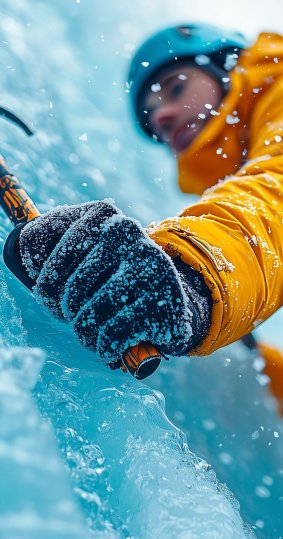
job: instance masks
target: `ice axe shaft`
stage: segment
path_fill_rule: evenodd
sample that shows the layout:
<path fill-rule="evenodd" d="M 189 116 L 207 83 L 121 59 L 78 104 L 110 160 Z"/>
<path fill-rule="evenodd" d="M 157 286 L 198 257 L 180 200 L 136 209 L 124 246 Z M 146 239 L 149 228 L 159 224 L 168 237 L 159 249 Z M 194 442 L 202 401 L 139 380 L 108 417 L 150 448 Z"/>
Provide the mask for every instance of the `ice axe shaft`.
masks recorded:
<path fill-rule="evenodd" d="M 4 160 L 0 157 L 0 200 L 1 206 L 4 211 L 15 227 L 20 224 L 25 224 L 29 221 L 39 216 L 40 214 L 30 197 L 29 197 L 17 178 L 9 172 L 5 164 Z"/>
<path fill-rule="evenodd" d="M 19 127 L 29 136 L 32 136 L 34 132 L 33 131 L 27 123 L 26 121 L 25 121 L 17 115 L 12 111 L 6 108 L 7 107 L 0 106 L 0 116 L 2 116 L 18 126 Z"/>
<path fill-rule="evenodd" d="M 40 213 L 31 199 L 24 189 L 20 182 L 7 168 L 4 160 L 0 158 L 0 203 L 4 211 L 15 227 L 9 235 L 5 243 L 3 255 L 5 264 L 24 285 L 31 289 L 35 283 L 28 275 L 22 263 L 19 246 L 19 237 L 22 229 L 27 223 L 40 215 Z M 158 366 L 161 360 L 162 356 L 150 342 L 142 342 L 124 352 L 121 369 L 125 372 L 128 370 L 134 376 L 139 379 L 144 378 L 153 372 Z"/>

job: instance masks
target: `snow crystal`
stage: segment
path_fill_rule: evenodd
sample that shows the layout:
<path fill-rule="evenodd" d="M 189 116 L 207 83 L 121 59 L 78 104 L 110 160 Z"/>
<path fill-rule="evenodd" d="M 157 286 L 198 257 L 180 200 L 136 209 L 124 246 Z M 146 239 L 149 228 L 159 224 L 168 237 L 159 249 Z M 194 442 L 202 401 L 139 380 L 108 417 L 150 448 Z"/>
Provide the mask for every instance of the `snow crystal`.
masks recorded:
<path fill-rule="evenodd" d="M 200 54 L 196 56 L 195 57 L 195 63 L 200 66 L 207 65 L 211 62 L 210 57 L 209 57 L 205 55 Z"/>
<path fill-rule="evenodd" d="M 264 521 L 262 520 L 257 520 L 256 519 L 255 524 L 259 529 L 263 529 L 264 527 Z"/>
<path fill-rule="evenodd" d="M 267 385 L 270 381 L 270 379 L 267 375 L 263 374 L 257 374 L 256 377 L 257 380 L 260 385 L 263 386 Z"/>
<path fill-rule="evenodd" d="M 225 452 L 221 452 L 220 454 L 219 452 L 219 458 L 222 463 L 226 465 L 228 465 L 232 463 L 233 462 L 233 458 L 232 457 L 229 453 Z"/>
<path fill-rule="evenodd" d="M 272 477 L 264 475 L 262 478 L 262 482 L 266 485 L 269 486 L 273 485 L 274 481 Z"/>
<path fill-rule="evenodd" d="M 238 55 L 235 53 L 231 54 L 227 54 L 226 57 L 224 65 L 224 69 L 228 71 L 229 71 L 237 65 Z"/>
<path fill-rule="evenodd" d="M 240 120 L 237 116 L 229 114 L 226 117 L 226 123 L 230 125 L 236 124 L 240 122 Z"/>
<path fill-rule="evenodd" d="M 265 361 L 260 357 L 256 357 L 253 361 L 253 366 L 254 370 L 258 372 L 262 372 L 262 371 L 265 366 Z"/>
<path fill-rule="evenodd" d="M 211 419 L 205 419 L 207 420 L 203 420 L 203 426 L 205 430 L 210 431 L 211 431 L 215 430 L 216 426 L 215 422 Z"/>
<path fill-rule="evenodd" d="M 265 487 L 261 485 L 260 485 L 255 488 L 255 493 L 258 497 L 263 498 L 269 498 L 271 494 L 269 490 Z"/>
<path fill-rule="evenodd" d="M 161 89 L 161 85 L 159 83 L 155 83 L 151 85 L 151 91 L 155 93 L 159 92 Z"/>
<path fill-rule="evenodd" d="M 126 93 L 130 93 L 130 90 L 133 84 L 133 81 L 126 81 L 126 87 L 125 91 Z"/>
<path fill-rule="evenodd" d="M 79 136 L 79 140 L 83 141 L 87 141 L 88 140 L 88 136 L 87 133 L 83 133 L 83 134 Z"/>

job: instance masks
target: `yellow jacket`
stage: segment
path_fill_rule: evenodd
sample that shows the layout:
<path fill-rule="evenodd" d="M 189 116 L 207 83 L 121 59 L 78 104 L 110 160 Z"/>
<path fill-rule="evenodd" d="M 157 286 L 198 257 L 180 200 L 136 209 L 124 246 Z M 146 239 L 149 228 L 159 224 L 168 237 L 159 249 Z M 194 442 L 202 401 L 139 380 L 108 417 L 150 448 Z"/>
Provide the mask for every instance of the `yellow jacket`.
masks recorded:
<path fill-rule="evenodd" d="M 207 355 L 252 331 L 259 323 L 267 318 L 283 304 L 283 82 L 283 37 L 277 34 L 262 33 L 251 48 L 242 52 L 238 65 L 231 73 L 231 88 L 218 110 L 189 148 L 182 153 L 178 162 L 180 187 L 183 191 L 200 194 L 210 186 L 197 203 L 187 208 L 177 217 L 167 219 L 151 230 L 149 235 L 172 257 L 181 256 L 186 263 L 201 272 L 212 293 L 213 301 L 211 325 L 209 333 L 202 343 L 189 355 Z"/>

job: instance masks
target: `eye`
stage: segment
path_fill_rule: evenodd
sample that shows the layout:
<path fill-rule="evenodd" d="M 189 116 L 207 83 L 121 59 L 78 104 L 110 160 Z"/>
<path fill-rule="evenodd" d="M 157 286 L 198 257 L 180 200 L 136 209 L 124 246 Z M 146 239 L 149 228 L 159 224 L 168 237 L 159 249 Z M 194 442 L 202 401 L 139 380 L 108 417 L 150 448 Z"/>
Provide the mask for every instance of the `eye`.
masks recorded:
<path fill-rule="evenodd" d="M 180 96 L 183 91 L 185 87 L 185 86 L 184 82 L 179 82 L 179 81 L 177 82 L 171 86 L 169 94 L 170 94 L 170 97 L 175 98 Z"/>

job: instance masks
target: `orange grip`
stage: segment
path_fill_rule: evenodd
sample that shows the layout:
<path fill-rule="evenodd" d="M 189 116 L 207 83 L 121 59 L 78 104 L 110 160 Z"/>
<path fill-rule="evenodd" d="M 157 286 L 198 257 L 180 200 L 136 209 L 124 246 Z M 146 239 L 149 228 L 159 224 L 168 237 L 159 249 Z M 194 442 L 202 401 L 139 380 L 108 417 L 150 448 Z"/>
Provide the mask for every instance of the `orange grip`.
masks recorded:
<path fill-rule="evenodd" d="M 0 158 L 0 202 L 2 207 L 6 214 L 15 226 L 21 223 L 24 223 L 29 221 L 40 215 L 40 214 L 32 200 L 27 194 L 16 177 L 12 175 L 6 167 L 4 160 Z"/>
<path fill-rule="evenodd" d="M 123 356 L 123 363 L 121 367 L 124 373 L 128 370 L 136 377 L 141 379 L 144 378 L 153 372 L 158 366 L 162 358 L 162 354 L 149 342 L 142 342 L 132 347 L 125 352 Z"/>

